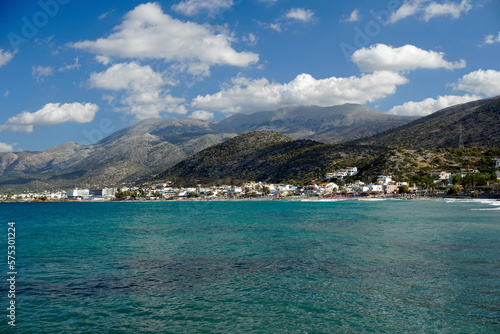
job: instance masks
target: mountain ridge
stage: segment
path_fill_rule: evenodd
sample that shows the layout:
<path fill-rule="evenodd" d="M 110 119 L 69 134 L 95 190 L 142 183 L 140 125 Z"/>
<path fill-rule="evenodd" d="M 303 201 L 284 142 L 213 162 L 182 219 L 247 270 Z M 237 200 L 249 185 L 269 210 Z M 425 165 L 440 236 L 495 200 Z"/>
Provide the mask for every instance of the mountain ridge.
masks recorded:
<path fill-rule="evenodd" d="M 312 179 L 322 179 L 325 174 L 335 162 L 342 161 L 362 165 L 364 160 L 372 161 L 374 157 L 387 151 L 387 148 L 382 147 L 345 145 L 339 144 L 326 144 L 308 139 L 295 140 L 282 134 L 268 130 L 256 130 L 230 139 L 224 142 L 205 149 L 159 173 L 152 181 L 157 181 L 161 180 L 173 182 L 177 185 L 218 184 L 236 184 L 251 181 L 259 181 L 277 183 L 307 183 Z"/>
<path fill-rule="evenodd" d="M 422 148 L 456 148 L 463 144 L 464 147 L 494 146 L 500 145 L 500 96 L 478 100 L 453 106 L 446 108 L 402 126 L 378 133 L 373 136 L 352 141 L 349 143 L 356 144 L 379 145 L 393 148 L 398 147 L 415 149 Z"/>

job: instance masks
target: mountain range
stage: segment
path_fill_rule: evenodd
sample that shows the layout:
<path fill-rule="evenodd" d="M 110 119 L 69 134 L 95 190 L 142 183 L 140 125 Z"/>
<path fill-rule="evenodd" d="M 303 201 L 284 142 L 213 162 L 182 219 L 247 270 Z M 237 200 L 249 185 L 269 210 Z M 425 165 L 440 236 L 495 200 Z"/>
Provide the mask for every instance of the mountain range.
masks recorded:
<path fill-rule="evenodd" d="M 250 115 L 236 114 L 219 122 L 200 120 L 186 117 L 174 119 L 149 119 L 118 131 L 96 143 L 89 145 L 82 145 L 72 142 L 65 143 L 40 152 L 12 152 L 0 153 L 0 188 L 7 190 L 42 188 L 41 189 L 75 186 L 110 185 L 146 179 L 150 176 L 204 149 L 246 132 L 257 130 L 271 130 L 282 133 L 294 139 L 313 139 L 329 143 L 342 141 L 368 135 L 413 121 L 417 117 L 405 117 L 389 115 L 361 105 L 346 104 L 341 106 L 323 107 L 312 106 L 283 108 L 273 111 L 255 113 Z"/>
<path fill-rule="evenodd" d="M 328 107 L 292 107 L 247 115 L 236 114 L 218 122 L 183 117 L 175 119 L 149 119 L 118 131 L 92 145 L 80 145 L 71 141 L 40 152 L 10 152 L 0 153 L 0 190 L 48 189 L 77 186 L 106 186 L 150 180 L 157 174 L 167 177 L 214 180 L 227 180 L 231 178 L 229 157 L 239 166 L 250 172 L 241 174 L 239 167 L 232 170 L 242 179 L 254 178 L 259 179 L 280 180 L 313 175 L 316 170 L 328 167 L 328 158 L 347 163 L 363 163 L 353 155 L 358 154 L 360 159 L 393 148 L 494 147 L 500 145 L 500 96 L 449 107 L 422 118 L 389 115 L 361 105 L 350 104 Z M 229 144 L 237 146 L 214 146 L 233 139 Z M 253 131 L 251 137 L 233 138 Z M 278 133 L 284 136 L 279 138 L 269 133 Z M 225 170 L 209 164 L 224 166 Z M 224 149 L 232 152 L 229 156 Z M 195 155 L 199 152 L 205 155 Z"/>

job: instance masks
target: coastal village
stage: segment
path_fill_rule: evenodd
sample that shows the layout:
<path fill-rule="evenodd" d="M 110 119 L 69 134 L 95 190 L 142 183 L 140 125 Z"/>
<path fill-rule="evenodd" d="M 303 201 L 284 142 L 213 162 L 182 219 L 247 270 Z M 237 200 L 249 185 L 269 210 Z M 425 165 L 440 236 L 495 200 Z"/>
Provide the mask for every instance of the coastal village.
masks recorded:
<path fill-rule="evenodd" d="M 421 197 L 435 197 L 451 195 L 477 197 L 485 193 L 494 196 L 500 194 L 500 158 L 496 158 L 491 161 L 496 171 L 491 179 L 485 184 L 477 185 L 473 183 L 470 187 L 460 186 L 460 181 L 472 175 L 479 173 L 478 169 L 460 169 L 460 173 L 453 173 L 442 171 L 429 174 L 434 184 L 421 185 L 395 181 L 392 175 L 379 175 L 375 182 L 365 183 L 358 180 L 351 182 L 345 182 L 353 179 L 358 173 L 358 167 L 347 167 L 327 173 L 322 181 L 303 186 L 292 184 L 275 184 L 260 182 L 248 182 L 241 185 L 218 185 L 214 186 L 198 185 L 194 187 L 175 187 L 173 182 L 168 181 L 161 183 L 138 186 L 127 186 L 89 189 L 77 188 L 66 190 L 34 192 L 24 192 L 16 194 L 0 194 L 0 201 L 108 201 L 131 200 L 185 200 L 250 199 L 294 199 L 312 198 L 391 197 L 416 198 Z"/>

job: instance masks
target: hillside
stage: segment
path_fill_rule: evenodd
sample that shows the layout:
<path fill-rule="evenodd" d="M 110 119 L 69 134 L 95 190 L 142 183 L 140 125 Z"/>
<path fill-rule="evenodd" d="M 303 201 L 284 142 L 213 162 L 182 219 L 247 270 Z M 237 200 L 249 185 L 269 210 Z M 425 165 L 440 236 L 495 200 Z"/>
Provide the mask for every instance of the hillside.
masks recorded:
<path fill-rule="evenodd" d="M 240 183 L 246 181 L 287 182 L 309 182 L 313 179 L 321 179 L 326 171 L 330 169 L 332 165 L 339 161 L 350 163 L 365 164 L 387 150 L 386 149 L 366 146 L 354 146 L 325 144 L 310 140 L 294 140 L 281 134 L 271 131 L 261 130 L 244 134 L 204 150 L 171 167 L 157 175 L 156 180 L 166 180 L 173 181 L 177 184 L 195 184 L 199 183 L 224 184 Z"/>
<path fill-rule="evenodd" d="M 70 142 L 39 152 L 0 153 L 0 189 L 4 191 L 34 189 L 46 189 L 77 186 L 110 185 L 147 179 L 152 175 L 206 148 L 248 131 L 272 129 L 295 138 L 312 138 L 325 142 L 334 142 L 370 134 L 409 122 L 415 118 L 392 116 L 360 105 L 346 104 L 341 106 L 325 107 L 296 107 L 246 115 L 236 114 L 220 122 L 199 120 L 185 117 L 174 119 L 154 119 L 146 120 L 116 132 L 96 143 L 85 146 Z"/>
<path fill-rule="evenodd" d="M 457 148 L 425 149 L 412 150 L 406 149 L 398 149 L 387 151 L 365 165 L 361 167 L 357 177 L 365 181 L 372 181 L 376 179 L 378 175 L 392 175 L 396 180 L 403 181 L 412 181 L 412 183 L 427 182 L 431 184 L 435 182 L 430 178 L 430 174 L 443 172 L 454 173 L 459 173 L 460 169 L 472 170 L 475 169 L 482 173 L 494 174 L 496 170 L 491 159 L 500 157 L 500 147 L 495 148 L 471 148 L 461 149 Z"/>
<path fill-rule="evenodd" d="M 379 133 L 371 137 L 353 141 L 352 144 L 363 144 L 416 149 L 421 148 L 459 148 L 462 141 L 464 148 L 477 147 L 492 147 L 500 145 L 500 97 L 480 100 L 454 106 L 444 109 L 405 125 Z"/>

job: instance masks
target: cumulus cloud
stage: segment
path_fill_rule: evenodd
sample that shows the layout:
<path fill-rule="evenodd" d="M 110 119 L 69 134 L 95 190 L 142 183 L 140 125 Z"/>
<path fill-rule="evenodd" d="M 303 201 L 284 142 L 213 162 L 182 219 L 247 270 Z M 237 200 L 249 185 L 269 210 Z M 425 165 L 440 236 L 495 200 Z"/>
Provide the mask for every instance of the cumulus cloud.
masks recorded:
<path fill-rule="evenodd" d="M 402 6 L 396 11 L 392 13 L 389 22 L 394 23 L 411 16 L 416 16 L 427 22 L 434 18 L 442 16 L 448 16 L 454 19 L 458 19 L 463 14 L 467 14 L 473 7 L 470 0 L 463 0 L 460 2 L 450 2 L 438 3 L 434 1 L 430 2 L 427 0 L 406 0 Z"/>
<path fill-rule="evenodd" d="M 285 18 L 291 19 L 303 22 L 309 22 L 313 20 L 314 20 L 315 15 L 313 11 L 309 9 L 297 8 L 292 8 L 294 9 L 290 9 L 285 15 Z"/>
<path fill-rule="evenodd" d="M 359 14 L 359 10 L 357 9 L 355 9 L 350 15 L 349 17 L 342 21 L 347 22 L 356 22 L 360 21 L 361 18 Z"/>
<path fill-rule="evenodd" d="M 161 74 L 156 72 L 149 66 L 142 66 L 135 62 L 115 64 L 103 72 L 97 73 L 92 73 L 88 82 L 89 87 L 117 91 L 122 90 L 126 92 L 121 98 L 121 108 L 117 108 L 116 110 L 134 115 L 136 119 L 140 120 L 159 117 L 162 112 L 184 114 L 187 112 L 184 106 L 180 105 L 185 99 L 174 97 L 168 94 L 168 91 L 161 88 L 168 84 L 174 84 L 169 80 L 165 79 Z M 107 96 L 107 100 L 111 101 L 114 99 Z"/>
<path fill-rule="evenodd" d="M 193 112 L 189 117 L 202 120 L 209 120 L 213 119 L 214 115 L 214 113 L 203 110 L 197 110 Z"/>
<path fill-rule="evenodd" d="M 15 53 L 16 52 L 9 52 L 5 51 L 2 49 L 0 49 L 0 67 L 4 66 L 5 65 L 14 57 Z"/>
<path fill-rule="evenodd" d="M 363 48 L 355 51 L 351 57 L 351 60 L 356 63 L 359 69 L 364 72 L 370 72 L 383 70 L 396 71 L 401 71 L 414 70 L 420 68 L 434 69 L 443 68 L 450 70 L 459 68 L 463 68 L 467 65 L 464 59 L 454 63 L 443 60 L 444 54 L 443 52 L 428 51 L 418 48 L 412 45 L 407 45 L 397 48 L 383 44 L 378 44 L 367 48 Z"/>
<path fill-rule="evenodd" d="M 486 36 L 484 44 L 489 44 L 500 43 L 500 30 L 495 38 L 495 36 L 493 34 Z"/>
<path fill-rule="evenodd" d="M 99 108 L 97 105 L 90 103 L 81 104 L 83 103 L 74 102 L 65 104 L 57 103 L 48 103 L 41 109 L 33 113 L 25 111 L 8 119 L 6 123 L 0 126 L 0 131 L 8 130 L 15 132 L 21 132 L 32 133 L 34 126 L 43 126 L 54 125 L 66 122 L 86 123 L 92 121 Z"/>
<path fill-rule="evenodd" d="M 428 98 L 418 102 L 410 101 L 398 106 L 393 107 L 389 112 L 389 114 L 399 115 L 404 116 L 426 116 L 442 109 L 455 105 L 465 103 L 476 100 L 480 99 L 482 97 L 475 95 L 470 95 L 458 96 L 449 95 L 445 96 L 440 96 L 436 99 Z"/>
<path fill-rule="evenodd" d="M 232 37 L 224 32 L 216 32 L 214 28 L 192 22 L 183 22 L 164 14 L 158 3 L 146 3 L 138 6 L 126 14 L 123 22 L 114 28 L 114 32 L 106 37 L 91 41 L 87 40 L 68 44 L 73 48 L 85 50 L 103 56 L 125 58 L 136 58 L 159 59 L 176 64 L 178 68 L 194 75 L 209 75 L 211 66 L 218 65 L 228 65 L 242 67 L 246 67 L 259 61 L 258 54 L 247 52 L 238 52 L 231 47 Z"/>
<path fill-rule="evenodd" d="M 232 85 L 212 95 L 198 96 L 191 103 L 192 107 L 201 109 L 218 111 L 229 114 L 242 112 L 247 113 L 276 109 L 280 107 L 298 105 L 311 105 L 328 106 L 349 103 L 366 103 L 386 96 L 395 92 L 398 85 L 404 85 L 409 80 L 397 73 L 386 71 L 380 71 L 356 77 L 355 76 L 343 78 L 333 77 L 318 80 L 307 74 L 300 74 L 291 82 L 283 84 L 271 82 L 264 78 L 258 79 L 250 79 L 243 77 L 237 77 L 232 80 Z"/>
<path fill-rule="evenodd" d="M 4 143 L 0 142 L 0 152 L 12 152 L 14 151 L 14 147 L 15 146 L 11 145 Z"/>
<path fill-rule="evenodd" d="M 220 10 L 227 9 L 233 6 L 233 0 L 185 0 L 175 5 L 171 8 L 178 13 L 182 14 L 186 16 L 192 16 L 202 14 L 207 14 L 212 17 L 220 11 Z"/>
<path fill-rule="evenodd" d="M 38 67 L 33 66 L 32 69 L 32 74 L 36 79 L 36 80 L 38 83 L 43 82 L 43 77 L 53 76 L 54 74 L 54 68 L 50 66 L 45 67 L 43 66 L 36 66 Z"/>
<path fill-rule="evenodd" d="M 487 96 L 493 96 L 500 95 L 500 71 L 492 70 L 484 70 L 480 69 L 465 75 L 452 85 L 456 90 L 462 90 L 471 93 L 479 94 Z"/>

